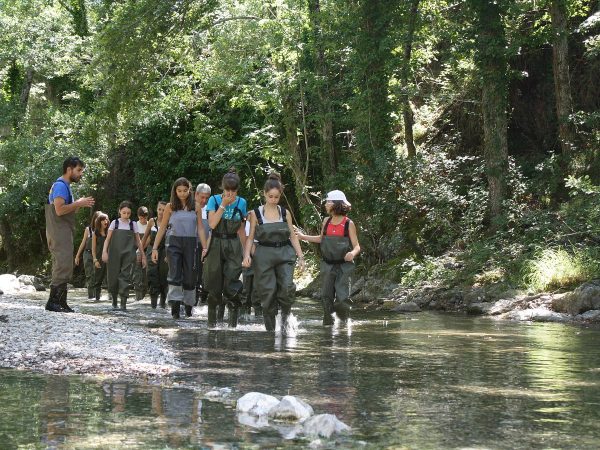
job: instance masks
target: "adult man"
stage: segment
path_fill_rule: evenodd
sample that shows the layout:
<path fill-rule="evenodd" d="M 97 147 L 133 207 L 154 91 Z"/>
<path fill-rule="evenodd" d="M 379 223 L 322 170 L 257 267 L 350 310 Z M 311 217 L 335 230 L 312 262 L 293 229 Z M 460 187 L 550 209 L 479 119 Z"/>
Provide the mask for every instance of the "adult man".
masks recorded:
<path fill-rule="evenodd" d="M 201 183 L 196 187 L 195 194 L 195 207 L 202 210 L 202 218 L 207 239 L 208 241 L 210 229 L 209 229 L 206 205 L 211 195 L 211 189 L 209 185 L 205 183 Z M 208 293 L 202 289 L 202 275 L 203 255 L 200 243 L 198 243 L 197 277 L 196 288 L 196 305 L 200 299 L 202 303 L 206 303 L 206 300 Z"/>
<path fill-rule="evenodd" d="M 67 304 L 67 282 L 71 279 L 73 271 L 73 234 L 75 223 L 75 213 L 82 207 L 90 207 L 94 205 L 94 199 L 90 197 L 85 197 L 75 200 L 71 190 L 71 183 L 80 181 L 84 171 L 85 165 L 78 157 L 68 157 L 63 164 L 63 175 L 56 180 L 51 187 L 45 207 L 46 229 L 47 242 L 52 258 L 52 273 L 49 298 L 45 310 L 59 312 L 74 312 Z"/>

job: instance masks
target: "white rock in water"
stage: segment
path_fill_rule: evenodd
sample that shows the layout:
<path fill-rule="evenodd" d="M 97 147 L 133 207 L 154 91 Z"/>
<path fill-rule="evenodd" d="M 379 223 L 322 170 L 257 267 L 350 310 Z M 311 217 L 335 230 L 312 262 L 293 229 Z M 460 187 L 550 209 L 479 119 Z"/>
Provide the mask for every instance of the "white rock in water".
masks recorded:
<path fill-rule="evenodd" d="M 276 420 L 295 421 L 302 421 L 308 418 L 314 414 L 313 408 L 305 402 L 293 396 L 287 396 L 283 397 L 279 403 L 269 411 L 269 417 Z"/>
<path fill-rule="evenodd" d="M 258 416 L 267 415 L 271 409 L 279 403 L 278 399 L 269 395 L 257 392 L 251 392 L 241 397 L 237 402 L 236 409 L 239 412 L 244 412 Z"/>
<path fill-rule="evenodd" d="M 225 388 L 220 388 L 219 391 L 222 396 L 227 396 L 231 394 L 232 390 L 232 389 L 228 387 L 223 387 Z"/>
<path fill-rule="evenodd" d="M 221 397 L 221 393 L 218 391 L 212 390 L 214 391 L 210 391 L 205 394 L 204 393 L 205 397 L 210 398 L 219 398 Z"/>
<path fill-rule="evenodd" d="M 24 285 L 20 287 L 19 293 L 26 294 L 30 293 L 34 293 L 37 291 L 35 287 L 31 285 Z"/>
<path fill-rule="evenodd" d="M 2 274 L 0 277 L 0 289 L 6 294 L 12 294 L 17 293 L 20 289 L 21 284 L 16 276 L 11 274 Z"/>
<path fill-rule="evenodd" d="M 302 426 L 297 424 L 285 424 L 279 423 L 271 426 L 280 434 L 282 438 L 288 440 L 295 439 L 298 435 L 302 433 Z"/>
<path fill-rule="evenodd" d="M 352 430 L 349 426 L 338 420 L 336 416 L 331 414 L 321 414 L 308 418 L 303 425 L 304 433 L 307 435 L 316 437 L 317 436 L 328 438 L 335 434 L 346 432 L 350 432 Z"/>
<path fill-rule="evenodd" d="M 261 415 L 257 416 L 244 412 L 237 412 L 237 418 L 239 423 L 253 428 L 265 428 L 269 426 L 268 419 L 266 415 Z"/>

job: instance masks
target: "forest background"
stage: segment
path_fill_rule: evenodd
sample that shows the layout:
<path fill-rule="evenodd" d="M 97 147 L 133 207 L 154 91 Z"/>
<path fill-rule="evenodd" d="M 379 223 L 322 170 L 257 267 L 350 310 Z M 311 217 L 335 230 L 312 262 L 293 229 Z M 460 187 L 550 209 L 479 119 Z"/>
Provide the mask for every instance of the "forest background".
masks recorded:
<path fill-rule="evenodd" d="M 407 287 L 435 283 L 451 286 L 496 283 L 537 291 L 568 287 L 600 275 L 600 1 L 583 0 L 0 0 L 0 265 L 3 271 L 48 271 L 43 204 L 66 156 L 79 155 L 87 164 L 84 180 L 74 188 L 77 196 L 94 195 L 97 207 L 115 217 L 118 203 L 126 199 L 153 208 L 158 199 L 167 199 L 172 182 L 179 176 L 210 184 L 217 193 L 222 173 L 234 165 L 243 179 L 240 194 L 256 207 L 267 172 L 278 170 L 287 186 L 284 200 L 298 225 L 316 233 L 320 226 L 323 193 L 335 188 L 347 192 L 363 250 L 358 264 L 363 273 L 394 280 Z M 79 211 L 76 240 L 81 238 L 90 210 Z"/>

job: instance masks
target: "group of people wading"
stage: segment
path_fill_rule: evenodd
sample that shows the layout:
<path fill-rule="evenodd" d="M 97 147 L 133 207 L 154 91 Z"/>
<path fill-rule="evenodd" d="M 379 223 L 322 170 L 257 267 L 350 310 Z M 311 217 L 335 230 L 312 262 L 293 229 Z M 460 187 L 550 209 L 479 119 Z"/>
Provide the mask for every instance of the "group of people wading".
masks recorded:
<path fill-rule="evenodd" d="M 169 202 L 158 201 L 156 217 L 150 219 L 146 206 L 138 209 L 138 221 L 132 220 L 132 204 L 124 200 L 118 207 L 119 218 L 109 221 L 108 215 L 99 211 L 95 212 L 74 260 L 72 255 L 75 215 L 80 207 L 94 207 L 94 198 L 86 197 L 74 200 L 70 184 L 80 180 L 86 166 L 79 158 L 71 157 L 63 163 L 63 175 L 52 184 L 45 209 L 47 239 L 52 258 L 51 290 L 45 310 L 59 312 L 73 312 L 67 303 L 67 284 L 73 273 L 73 264 L 84 262 L 89 298 L 99 301 L 105 277 L 108 293 L 114 309 L 126 310 L 130 287 L 133 282 L 138 300 L 144 298 L 148 286 L 152 308 L 170 306 L 173 318 L 179 319 L 182 305 L 187 317 L 192 316 L 193 307 L 201 303 L 208 304 L 208 327 L 212 328 L 222 321 L 227 308 L 229 327 L 236 327 L 241 307 L 253 307 L 257 316 L 262 314 L 266 330 L 275 331 L 277 313 L 281 313 L 281 328 L 285 330 L 295 295 L 293 276 L 296 263 L 304 270 L 305 262 L 299 240 L 320 244 L 322 287 L 323 325 L 332 325 L 335 314 L 342 321 L 348 320 L 350 308 L 350 277 L 354 269 L 354 259 L 360 251 L 355 224 L 347 217 L 351 206 L 342 191 L 328 192 L 325 202 L 326 215 L 319 235 L 307 235 L 293 226 L 291 214 L 280 203 L 284 188 L 278 173 L 270 174 L 263 188 L 264 204 L 248 212 L 246 200 L 238 195 L 240 179 L 233 168 L 224 175 L 221 184 L 222 194 L 211 195 L 211 188 L 203 182 L 197 186 L 195 193 L 189 180 L 180 177 L 173 183 Z"/>

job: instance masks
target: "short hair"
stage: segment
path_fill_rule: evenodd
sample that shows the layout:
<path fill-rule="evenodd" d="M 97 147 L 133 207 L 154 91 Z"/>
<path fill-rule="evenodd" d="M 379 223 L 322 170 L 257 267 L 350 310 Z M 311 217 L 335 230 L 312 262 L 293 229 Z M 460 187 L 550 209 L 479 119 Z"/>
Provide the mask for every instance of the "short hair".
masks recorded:
<path fill-rule="evenodd" d="M 200 193 L 212 194 L 211 193 L 211 188 L 208 184 L 204 183 L 201 183 L 197 185 L 195 192 Z"/>
<path fill-rule="evenodd" d="M 126 200 L 124 201 L 123 201 L 119 204 L 118 211 L 119 212 L 124 208 L 129 208 L 130 210 L 134 209 L 132 207 L 132 203 Z"/>
<path fill-rule="evenodd" d="M 63 174 L 65 174 L 66 173 L 68 168 L 75 168 L 79 166 L 84 167 L 85 167 L 85 163 L 79 158 L 78 157 L 70 156 L 63 162 Z"/>
<path fill-rule="evenodd" d="M 148 208 L 144 206 L 140 206 L 137 211 L 138 218 L 139 217 L 149 217 L 149 213 Z"/>

